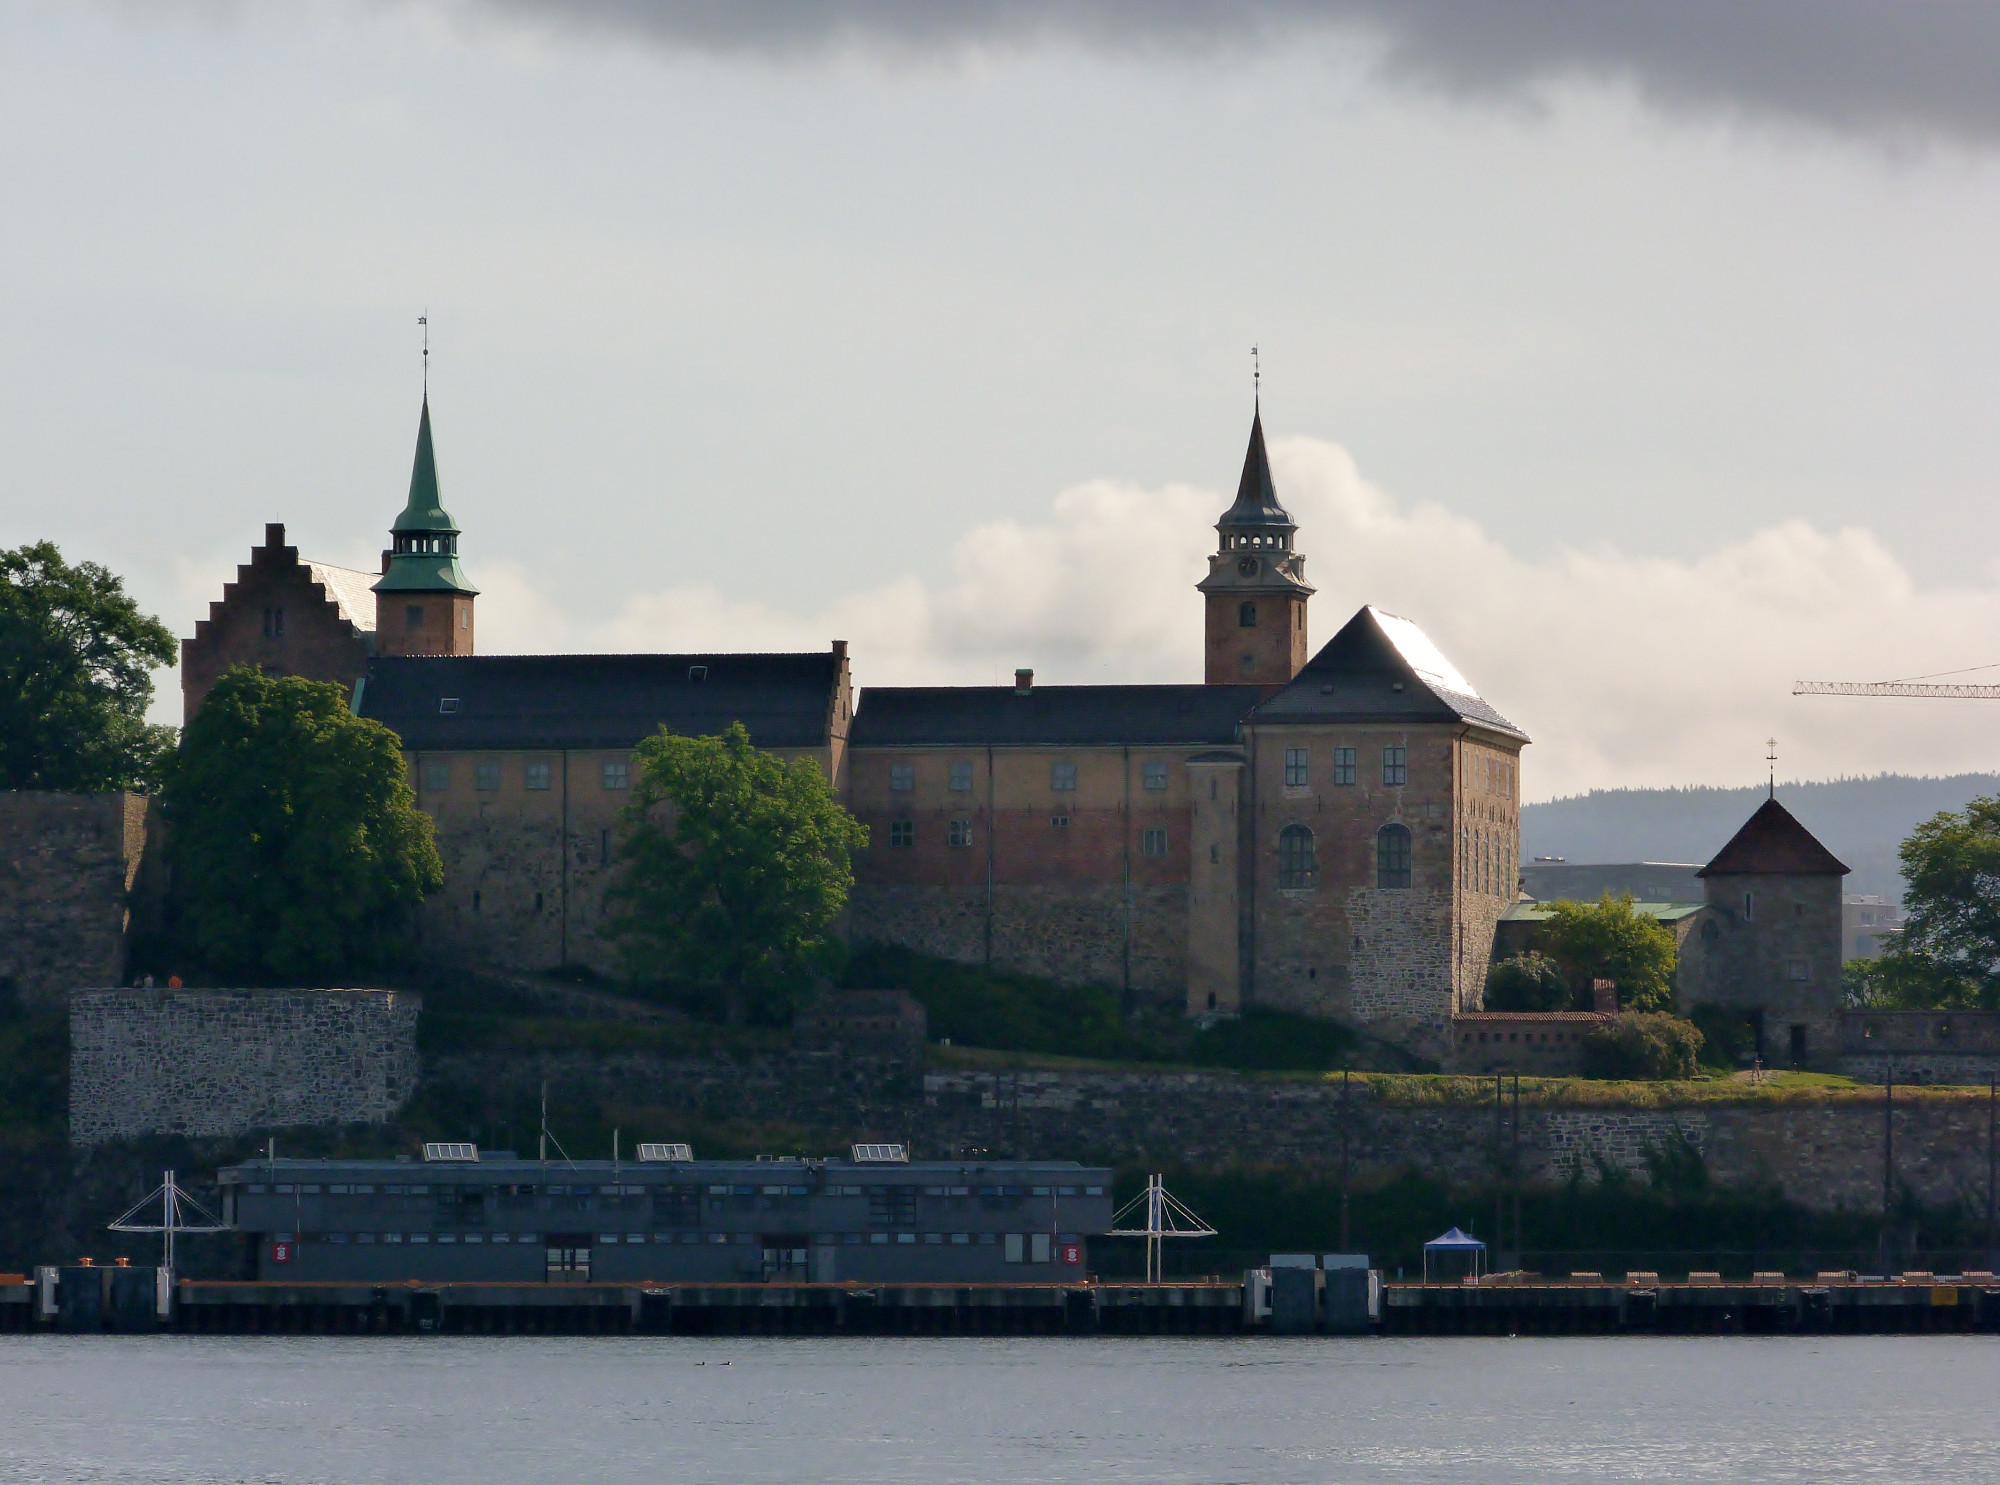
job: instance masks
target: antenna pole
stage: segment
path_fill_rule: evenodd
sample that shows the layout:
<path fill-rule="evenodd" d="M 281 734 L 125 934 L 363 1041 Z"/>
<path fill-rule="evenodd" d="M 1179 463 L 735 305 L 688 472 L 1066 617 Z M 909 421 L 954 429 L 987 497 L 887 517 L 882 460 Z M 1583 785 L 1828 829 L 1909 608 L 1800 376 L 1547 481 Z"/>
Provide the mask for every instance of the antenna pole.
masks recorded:
<path fill-rule="evenodd" d="M 548 1129 L 547 1110 L 547 1080 L 543 1079 L 541 1084 L 540 1097 L 540 1119 L 538 1149 L 538 1161 L 541 1165 L 546 1166 L 546 1156 Z"/>

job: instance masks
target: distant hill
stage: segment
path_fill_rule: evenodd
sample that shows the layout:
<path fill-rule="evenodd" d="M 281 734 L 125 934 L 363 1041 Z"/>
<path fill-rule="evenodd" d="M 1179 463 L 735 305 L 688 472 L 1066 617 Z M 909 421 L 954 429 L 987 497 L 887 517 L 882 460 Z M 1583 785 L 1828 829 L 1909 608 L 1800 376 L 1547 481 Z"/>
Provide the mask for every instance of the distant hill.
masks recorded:
<path fill-rule="evenodd" d="M 1763 786 L 1738 789 L 1700 788 L 1594 790 L 1585 794 L 1522 807 L 1522 857 L 1561 856 L 1573 863 L 1652 861 L 1707 862 L 1744 822 L 1767 793 Z M 1903 889 L 1896 848 L 1916 824 L 1940 811 L 1961 809 L 1973 797 L 2000 793 L 2000 774 L 1923 778 L 1884 774 L 1876 777 L 1778 785 L 1776 797 L 1854 871 L 1845 881 L 1845 891 L 1899 897 Z"/>

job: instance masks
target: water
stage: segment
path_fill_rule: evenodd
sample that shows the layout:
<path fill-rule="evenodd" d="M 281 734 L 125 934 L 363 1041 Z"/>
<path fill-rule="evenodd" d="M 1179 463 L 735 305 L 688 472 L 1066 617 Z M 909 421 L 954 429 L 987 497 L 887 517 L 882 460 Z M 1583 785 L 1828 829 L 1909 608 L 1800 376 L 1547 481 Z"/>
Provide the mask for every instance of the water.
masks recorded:
<path fill-rule="evenodd" d="M 1483 1485 L 1552 1481 L 1990 1482 L 2000 1477 L 2000 1411 L 1991 1407 L 2000 1343 L 1987 1338 L 1362 1340 L 1011 1340 L 367 1339 L 0 1337 L 0 1482 L 293 1485 L 297 1482 L 643 1482 L 647 1485 L 778 1482 L 1204 1482 L 1442 1482 Z"/>

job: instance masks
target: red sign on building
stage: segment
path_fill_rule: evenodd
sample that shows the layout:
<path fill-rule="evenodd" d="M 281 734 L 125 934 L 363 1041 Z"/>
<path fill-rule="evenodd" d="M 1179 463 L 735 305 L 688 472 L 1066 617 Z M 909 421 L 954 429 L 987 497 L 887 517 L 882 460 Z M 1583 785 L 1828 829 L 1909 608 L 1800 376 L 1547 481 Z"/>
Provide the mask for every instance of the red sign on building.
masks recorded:
<path fill-rule="evenodd" d="M 292 1261 L 293 1255 L 293 1243 L 286 1241 L 279 1241 L 271 1243 L 270 1250 L 270 1261 L 274 1263 L 288 1263 Z"/>
<path fill-rule="evenodd" d="M 1071 1243 L 1061 1245 L 1060 1252 L 1060 1261 L 1066 1265 L 1076 1265 L 1080 1263 L 1080 1244 Z"/>

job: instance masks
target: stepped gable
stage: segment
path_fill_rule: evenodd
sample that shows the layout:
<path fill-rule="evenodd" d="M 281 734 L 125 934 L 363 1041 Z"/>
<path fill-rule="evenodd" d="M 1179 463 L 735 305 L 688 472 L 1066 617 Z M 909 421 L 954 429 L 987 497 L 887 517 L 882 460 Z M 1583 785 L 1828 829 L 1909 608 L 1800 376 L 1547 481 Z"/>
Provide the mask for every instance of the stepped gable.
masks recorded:
<path fill-rule="evenodd" d="M 1256 709 L 1257 723 L 1321 722 L 1422 723 L 1463 722 L 1528 743 L 1528 735 L 1485 701 L 1414 622 L 1365 605 L 1306 665 L 1288 685 Z"/>
<path fill-rule="evenodd" d="M 861 694 L 849 740 L 855 747 L 1108 746 L 1210 746 L 1235 742 L 1238 726 L 1257 701 L 1259 687 L 1242 685 L 1077 685 L 1073 686 L 865 688 Z"/>
<path fill-rule="evenodd" d="M 407 751 L 629 748 L 665 725 L 678 735 L 715 736 L 740 719 L 759 748 L 817 747 L 826 745 L 845 655 L 834 650 L 802 653 L 381 657 L 372 660 L 354 710 L 395 730 Z"/>
<path fill-rule="evenodd" d="M 1850 870 L 1783 806 L 1773 798 L 1761 805 L 1716 856 L 1697 872 L 1696 876 L 1764 874 L 1769 875 L 1847 875 Z"/>

